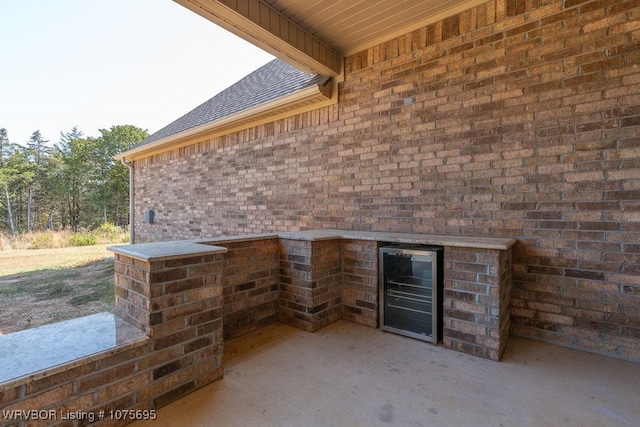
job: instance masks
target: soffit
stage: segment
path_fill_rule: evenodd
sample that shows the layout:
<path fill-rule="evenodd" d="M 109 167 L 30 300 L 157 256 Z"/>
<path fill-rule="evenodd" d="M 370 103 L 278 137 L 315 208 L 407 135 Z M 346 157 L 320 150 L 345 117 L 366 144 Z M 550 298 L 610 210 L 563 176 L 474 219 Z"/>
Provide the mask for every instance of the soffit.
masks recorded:
<path fill-rule="evenodd" d="M 335 77 L 341 73 L 342 58 L 475 6 L 487 0 L 173 0 L 178 3 L 274 55 L 308 73 Z"/>
<path fill-rule="evenodd" d="M 350 55 L 411 30 L 486 2 L 486 0 L 475 1 L 471 0 L 263 0 L 312 35 L 320 39 L 330 47 L 344 55 Z"/>

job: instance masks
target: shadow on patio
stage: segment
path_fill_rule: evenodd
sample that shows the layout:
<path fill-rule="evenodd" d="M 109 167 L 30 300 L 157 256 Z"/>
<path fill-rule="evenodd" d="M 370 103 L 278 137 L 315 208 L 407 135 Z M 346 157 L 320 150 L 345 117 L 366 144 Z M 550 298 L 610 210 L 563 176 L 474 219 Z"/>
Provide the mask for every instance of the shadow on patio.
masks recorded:
<path fill-rule="evenodd" d="M 344 321 L 339 321 L 313 334 L 281 324 L 275 324 L 225 344 L 225 378 L 159 410 L 157 420 L 132 424 L 137 427 L 186 425 L 199 426 L 289 426 L 309 425 L 360 426 L 385 425 L 413 426 L 450 425 L 518 425 L 611 426 L 640 425 L 640 364 L 632 363 L 519 338 L 512 338 L 501 363 L 490 361 Z"/>

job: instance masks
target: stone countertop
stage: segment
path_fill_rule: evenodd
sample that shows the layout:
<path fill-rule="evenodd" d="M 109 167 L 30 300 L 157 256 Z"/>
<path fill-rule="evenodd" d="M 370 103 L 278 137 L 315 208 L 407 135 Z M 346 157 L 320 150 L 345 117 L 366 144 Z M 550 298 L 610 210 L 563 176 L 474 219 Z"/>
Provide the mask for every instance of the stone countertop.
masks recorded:
<path fill-rule="evenodd" d="M 263 233 L 261 234 L 254 234 L 232 235 L 227 235 L 219 236 L 208 238 L 202 238 L 189 240 L 187 241 L 200 244 L 213 245 L 221 244 L 233 242 L 234 243 L 261 240 L 276 239 L 280 236 L 276 233 Z"/>
<path fill-rule="evenodd" d="M 226 252 L 227 248 L 205 244 L 201 244 L 206 241 L 199 242 L 186 240 L 184 241 L 173 241 L 135 244 L 112 246 L 108 247 L 108 250 L 123 255 L 148 262 L 160 261 L 179 258 L 183 258 L 187 256 L 191 256 L 206 255 Z"/>
<path fill-rule="evenodd" d="M 280 232 L 260 234 L 234 235 L 178 241 L 148 243 L 114 246 L 108 248 L 114 252 L 149 262 L 182 257 L 192 255 L 201 255 L 226 252 L 226 248 L 218 246 L 227 243 L 260 240 L 275 238 L 312 241 L 339 239 L 346 239 L 363 240 L 407 244 L 432 245 L 473 248 L 506 250 L 512 247 L 517 241 L 517 239 L 479 236 L 459 236 L 428 234 L 380 232 L 332 229 L 320 229 L 304 231 Z"/>
<path fill-rule="evenodd" d="M 322 230 L 313 230 L 287 233 L 283 232 L 278 233 L 279 237 L 283 238 L 305 240 L 325 240 L 342 238 L 347 239 L 377 241 L 393 243 L 434 245 L 460 247 L 507 250 L 517 242 L 517 239 L 476 236 L 458 236 L 429 234 L 407 233 L 375 232 L 365 231 L 324 229 Z"/>
<path fill-rule="evenodd" d="M 27 376 L 33 381 L 43 377 L 74 368 L 77 364 L 85 364 L 93 360 L 149 342 L 149 338 L 142 332 L 122 319 L 110 313 L 104 312 L 92 315 L 38 327 L 0 336 L 0 391 L 8 387 L 17 380 Z"/>

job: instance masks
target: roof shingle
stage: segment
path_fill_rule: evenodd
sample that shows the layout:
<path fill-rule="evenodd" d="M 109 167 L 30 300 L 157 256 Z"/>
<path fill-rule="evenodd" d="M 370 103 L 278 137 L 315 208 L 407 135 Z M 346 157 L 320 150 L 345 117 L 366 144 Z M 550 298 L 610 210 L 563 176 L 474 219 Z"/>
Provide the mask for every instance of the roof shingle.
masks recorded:
<path fill-rule="evenodd" d="M 217 121 L 229 116 L 272 101 L 318 84 L 323 85 L 329 78 L 325 76 L 307 74 L 288 64 L 278 59 L 275 59 L 248 75 L 183 116 L 153 134 L 138 144 L 137 147 L 179 134 L 179 133 Z"/>

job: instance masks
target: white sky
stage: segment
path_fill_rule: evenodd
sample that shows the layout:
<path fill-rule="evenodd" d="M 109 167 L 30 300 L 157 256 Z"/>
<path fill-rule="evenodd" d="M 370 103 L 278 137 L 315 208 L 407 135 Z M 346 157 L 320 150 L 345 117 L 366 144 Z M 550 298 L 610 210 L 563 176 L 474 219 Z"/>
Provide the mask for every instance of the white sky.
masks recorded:
<path fill-rule="evenodd" d="M 39 130 L 45 139 L 53 143 L 59 141 L 60 131 L 69 132 L 74 125 L 87 136 L 99 136 L 98 129 L 107 129 L 114 125 L 132 124 L 153 133 L 194 108 L 272 59 L 270 55 L 170 0 L 0 0 L 0 128 L 6 127 L 10 141 L 24 145 L 34 131 Z"/>

